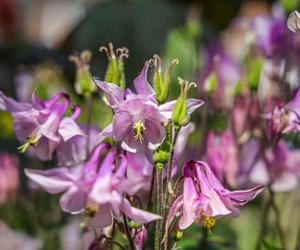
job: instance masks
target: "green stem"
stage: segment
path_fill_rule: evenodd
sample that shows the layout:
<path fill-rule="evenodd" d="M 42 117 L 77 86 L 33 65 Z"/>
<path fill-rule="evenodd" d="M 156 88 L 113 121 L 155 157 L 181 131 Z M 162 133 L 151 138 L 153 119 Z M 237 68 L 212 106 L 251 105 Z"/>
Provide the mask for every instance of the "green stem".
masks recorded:
<path fill-rule="evenodd" d="M 174 151 L 177 139 L 178 134 L 180 130 L 180 128 L 175 128 L 174 133 L 172 133 L 172 136 L 170 150 L 170 155 L 167 166 L 167 175 L 165 191 L 165 197 L 164 204 L 165 206 L 163 210 L 163 222 L 162 220 L 163 228 L 163 235 L 168 232 L 164 232 L 168 213 L 171 206 L 171 197 L 169 187 L 173 188 L 172 187 L 172 180 L 171 180 L 173 160 L 174 156 Z M 168 246 L 168 236 L 166 236 L 164 245 L 164 249 L 167 250 Z"/>
<path fill-rule="evenodd" d="M 157 194 L 156 193 L 157 201 L 157 214 L 158 214 L 162 216 L 163 196 L 164 196 L 163 191 L 164 193 L 163 186 L 163 176 L 162 171 L 156 170 L 156 178 L 157 190 L 156 188 Z M 161 219 L 156 221 L 155 236 L 154 248 L 155 250 L 159 250 L 162 248 L 160 247 L 162 232 L 162 223 Z"/>
<path fill-rule="evenodd" d="M 281 216 L 280 215 L 280 211 L 275 201 L 275 198 L 274 193 L 270 186 L 268 187 L 270 195 L 270 199 L 271 205 L 275 213 L 275 220 L 276 226 L 278 233 L 282 248 L 282 250 L 286 250 L 286 242 L 284 234 L 280 221 Z"/>
<path fill-rule="evenodd" d="M 89 155 L 89 151 L 90 137 L 90 133 L 92 122 L 92 107 L 93 109 L 92 96 L 90 95 L 85 95 L 86 105 L 87 111 L 87 132 L 86 149 L 86 159 L 88 159 Z"/>
<path fill-rule="evenodd" d="M 267 229 L 268 229 L 267 225 L 269 212 L 271 207 L 271 203 L 270 200 L 268 200 L 266 205 L 264 209 L 263 210 L 262 219 L 261 226 L 262 224 L 261 228 L 257 242 L 255 250 L 261 250 L 261 247 L 264 240 L 264 238 L 267 233 Z"/>
<path fill-rule="evenodd" d="M 128 224 L 126 215 L 124 213 L 123 215 L 124 225 L 127 237 L 129 242 L 130 248 L 131 250 L 135 250 L 135 248 L 130 232 Z"/>

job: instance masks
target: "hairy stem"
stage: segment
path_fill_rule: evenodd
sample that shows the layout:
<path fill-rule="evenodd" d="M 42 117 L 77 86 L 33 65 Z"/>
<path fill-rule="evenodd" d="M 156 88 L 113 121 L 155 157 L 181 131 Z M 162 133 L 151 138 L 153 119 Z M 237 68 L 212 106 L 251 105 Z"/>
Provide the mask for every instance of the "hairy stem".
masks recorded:
<path fill-rule="evenodd" d="M 165 191 L 165 197 L 164 204 L 165 206 L 163 210 L 163 222 L 162 220 L 163 228 L 163 235 L 168 232 L 164 232 L 165 228 L 165 225 L 167 220 L 167 216 L 171 205 L 172 197 L 171 197 L 169 188 L 173 189 L 172 188 L 172 170 L 174 154 L 174 151 L 177 139 L 178 134 L 180 130 L 180 127 L 179 129 L 175 128 L 173 133 L 172 134 L 170 151 L 170 155 L 167 166 L 167 175 Z M 168 247 L 168 236 L 166 236 L 164 244 L 164 249 L 166 250 Z"/>
<path fill-rule="evenodd" d="M 157 214 L 158 214 L 162 216 L 163 197 L 164 197 L 163 191 L 164 193 L 163 186 L 163 176 L 162 171 L 156 170 L 156 178 L 157 190 L 156 188 L 157 195 L 156 193 L 157 201 Z M 161 219 L 156 221 L 155 236 L 154 248 L 155 250 L 159 250 L 161 249 L 160 245 L 162 233 L 162 223 Z"/>

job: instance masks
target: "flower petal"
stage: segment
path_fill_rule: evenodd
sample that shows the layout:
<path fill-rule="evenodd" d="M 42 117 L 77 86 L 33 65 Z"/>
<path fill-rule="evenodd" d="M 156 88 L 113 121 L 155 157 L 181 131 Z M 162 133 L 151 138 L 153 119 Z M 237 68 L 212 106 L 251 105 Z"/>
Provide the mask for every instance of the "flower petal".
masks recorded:
<path fill-rule="evenodd" d="M 125 199 L 122 203 L 122 207 L 121 208 L 124 213 L 131 219 L 140 224 L 143 224 L 148 223 L 155 220 L 161 219 L 161 216 L 145 211 L 136 208 L 131 206 L 129 202 L 126 200 Z"/>
<path fill-rule="evenodd" d="M 82 130 L 79 127 L 74 120 L 68 117 L 65 117 L 60 123 L 59 127 L 58 132 L 61 136 L 63 140 L 63 141 L 67 141 L 73 137 L 78 135 L 83 136 L 84 136 L 84 134 Z"/>
<path fill-rule="evenodd" d="M 40 186 L 49 193 L 54 194 L 62 192 L 69 188 L 73 183 L 72 177 L 68 168 L 54 168 L 52 169 L 47 170 L 25 169 L 25 175 Z"/>

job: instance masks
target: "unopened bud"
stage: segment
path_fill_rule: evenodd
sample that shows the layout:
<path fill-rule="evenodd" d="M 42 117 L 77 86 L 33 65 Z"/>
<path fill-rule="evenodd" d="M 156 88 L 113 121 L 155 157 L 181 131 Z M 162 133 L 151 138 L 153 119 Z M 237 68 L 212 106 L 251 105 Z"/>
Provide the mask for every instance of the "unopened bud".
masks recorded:
<path fill-rule="evenodd" d="M 191 87 L 195 87 L 197 86 L 196 83 L 192 82 L 189 82 L 178 77 L 179 83 L 181 86 L 181 91 L 180 95 L 177 100 L 177 101 L 173 110 L 172 118 L 175 126 L 181 126 L 188 123 L 189 118 L 187 114 L 187 106 L 186 101 L 188 92 Z"/>
<path fill-rule="evenodd" d="M 165 72 L 164 76 L 162 76 L 161 63 L 161 59 L 158 55 L 154 55 L 150 62 L 154 67 L 153 81 L 153 85 L 156 95 L 156 99 L 157 99 L 159 103 L 164 103 L 166 100 L 168 96 L 170 80 L 170 76 L 172 72 L 174 65 L 178 64 L 179 63 L 178 59 L 174 59 L 168 67 L 166 71 Z"/>
<path fill-rule="evenodd" d="M 104 81 L 107 82 L 113 83 L 120 87 L 121 89 L 125 89 L 125 83 L 124 62 L 124 58 L 128 58 L 129 57 L 128 53 L 128 49 L 124 47 L 114 50 L 112 43 L 109 43 L 108 47 L 100 47 L 99 51 L 101 52 L 105 52 L 107 54 L 108 60 L 108 64 L 106 72 Z"/>
<path fill-rule="evenodd" d="M 92 55 L 90 51 L 86 50 L 85 50 L 80 53 L 81 54 L 75 55 L 73 55 L 69 57 L 70 61 L 74 62 L 76 66 L 76 72 L 75 89 L 77 93 L 78 94 L 88 96 L 95 90 L 95 85 L 93 82 L 92 77 L 90 71 L 89 62 L 91 58 Z"/>

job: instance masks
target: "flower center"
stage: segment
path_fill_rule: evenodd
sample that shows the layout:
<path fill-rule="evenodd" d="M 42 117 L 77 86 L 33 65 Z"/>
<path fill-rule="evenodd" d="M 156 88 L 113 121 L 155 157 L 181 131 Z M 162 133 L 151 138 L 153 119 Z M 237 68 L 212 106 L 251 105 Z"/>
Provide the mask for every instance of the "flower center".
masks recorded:
<path fill-rule="evenodd" d="M 144 139 L 143 136 L 145 129 L 145 128 L 144 124 L 142 120 L 137 121 L 139 122 L 134 123 L 132 128 L 134 132 L 134 138 L 135 140 L 139 140 L 141 144 Z"/>
<path fill-rule="evenodd" d="M 41 136 L 32 136 L 34 137 L 29 137 L 24 144 L 17 148 L 20 153 L 25 153 L 26 150 L 31 146 L 33 146 L 37 144 Z"/>
<path fill-rule="evenodd" d="M 200 213 L 202 214 L 200 214 L 202 218 L 203 222 L 202 221 L 203 225 L 203 226 L 206 230 L 207 228 L 208 234 L 209 235 L 213 234 L 212 233 L 212 230 L 216 223 L 216 221 L 215 217 L 211 217 L 205 216 L 203 212 Z"/>

